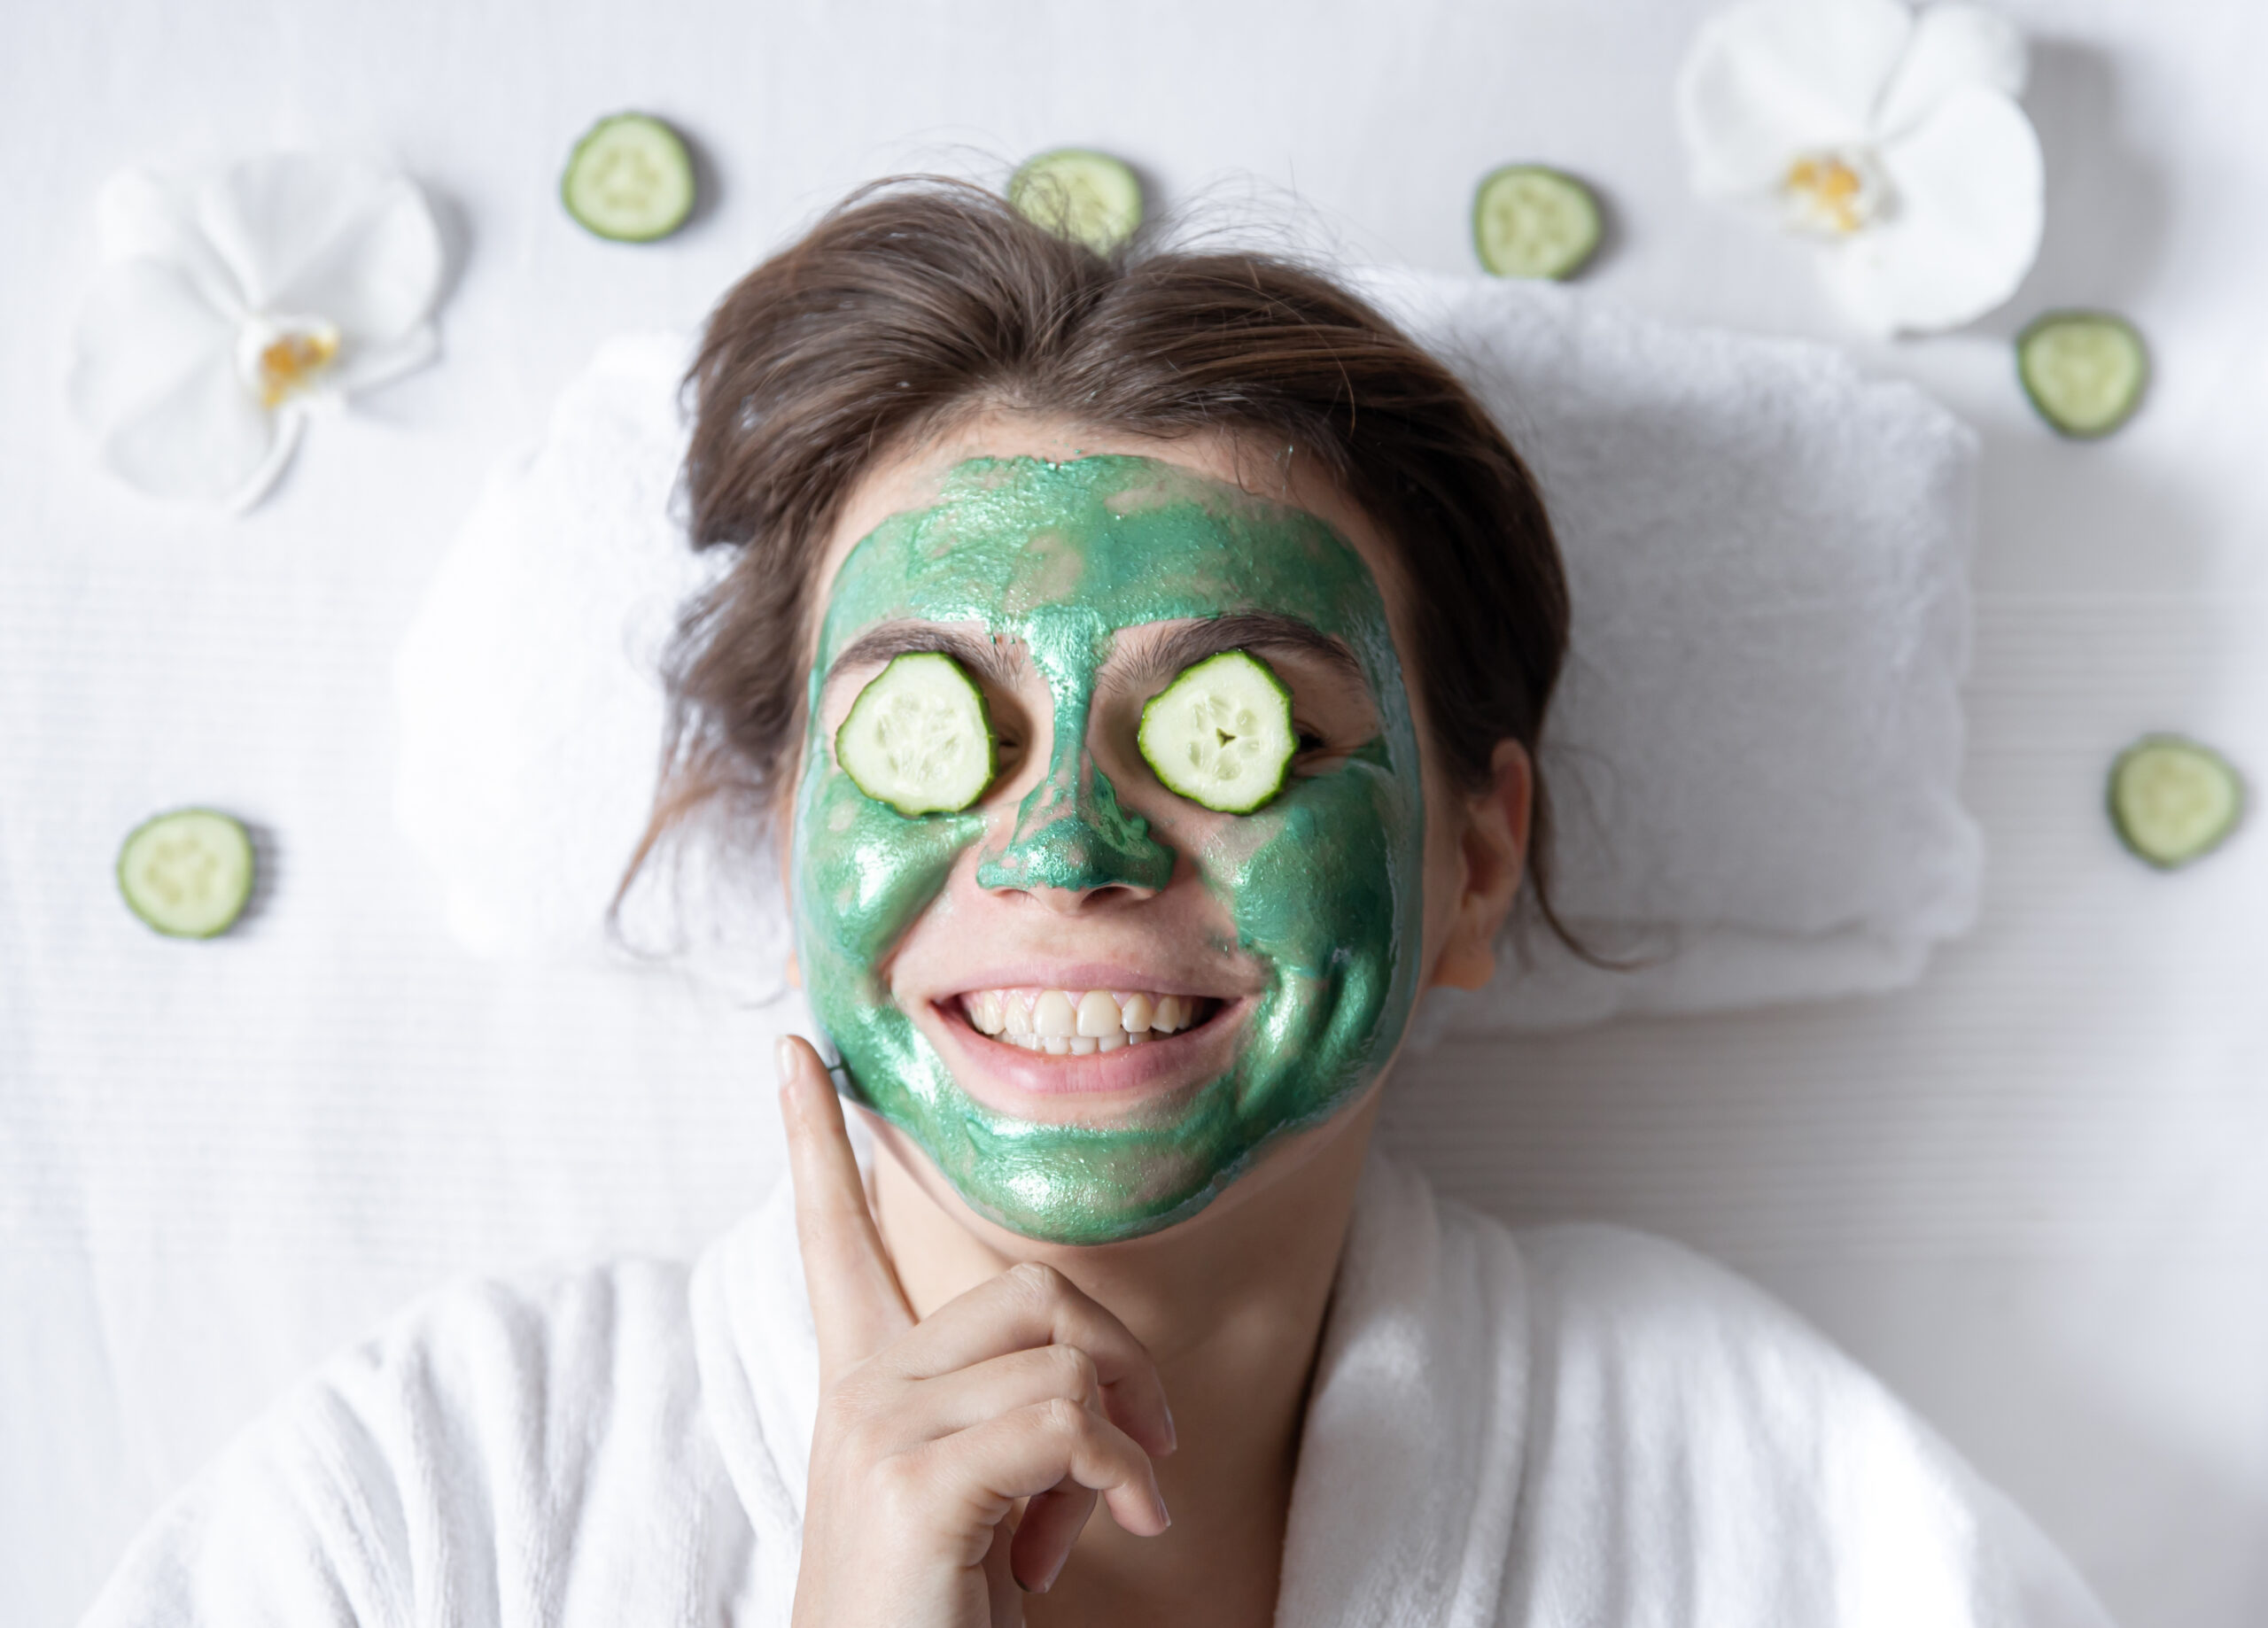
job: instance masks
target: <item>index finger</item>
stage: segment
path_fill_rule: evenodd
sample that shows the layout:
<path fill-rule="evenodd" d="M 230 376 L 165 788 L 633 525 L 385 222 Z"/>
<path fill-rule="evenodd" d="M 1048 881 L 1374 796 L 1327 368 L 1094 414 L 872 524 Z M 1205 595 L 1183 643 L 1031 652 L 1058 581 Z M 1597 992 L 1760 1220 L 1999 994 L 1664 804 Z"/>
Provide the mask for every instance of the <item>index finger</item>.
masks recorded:
<path fill-rule="evenodd" d="M 814 1049 L 799 1036 L 787 1036 L 777 1048 L 781 1092 L 800 1247 L 817 1336 L 822 1374 L 830 1377 L 865 1361 L 915 1322 L 875 1226 L 845 1126 L 841 1103 Z"/>
<path fill-rule="evenodd" d="M 890 1364 L 908 1379 L 932 1379 L 1020 1352 L 1052 1345 L 1074 1347 L 1092 1361 L 1109 1415 L 1154 1455 L 1170 1454 L 1175 1448 L 1176 1430 L 1155 1365 L 1146 1347 L 1118 1317 L 1059 1269 L 1029 1260 L 977 1285 L 931 1314 L 891 1354 Z"/>

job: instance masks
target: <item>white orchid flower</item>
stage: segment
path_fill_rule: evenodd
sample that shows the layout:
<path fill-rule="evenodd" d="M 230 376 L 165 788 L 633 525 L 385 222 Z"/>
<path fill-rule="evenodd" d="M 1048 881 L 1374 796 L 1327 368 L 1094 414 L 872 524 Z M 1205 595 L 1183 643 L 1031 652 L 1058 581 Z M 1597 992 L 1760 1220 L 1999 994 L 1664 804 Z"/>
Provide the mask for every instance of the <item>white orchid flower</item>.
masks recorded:
<path fill-rule="evenodd" d="M 104 464 L 134 486 L 155 495 L 246 508 L 260 499 L 290 460 L 307 415 L 426 363 L 438 350 L 431 314 L 443 277 L 443 250 L 430 207 L 415 182 L 368 159 L 287 153 L 250 160 L 203 177 L 179 182 L 130 169 L 107 182 L 97 202 L 102 257 L 76 331 L 69 391 L 74 412 L 97 438 Z"/>
<path fill-rule="evenodd" d="M 2043 164 L 2036 134 L 2016 103 L 2028 71 L 2023 39 L 2005 19 L 1970 4 L 1942 2 L 1915 12 L 1896 0 L 1745 0 L 1705 23 L 1678 74 L 1676 111 L 1697 190 L 1764 210 L 1794 230 L 1820 238 L 1829 285 L 1852 315 L 1877 333 L 1942 329 L 1969 321 L 2007 300 L 2038 253 L 2043 220 Z"/>

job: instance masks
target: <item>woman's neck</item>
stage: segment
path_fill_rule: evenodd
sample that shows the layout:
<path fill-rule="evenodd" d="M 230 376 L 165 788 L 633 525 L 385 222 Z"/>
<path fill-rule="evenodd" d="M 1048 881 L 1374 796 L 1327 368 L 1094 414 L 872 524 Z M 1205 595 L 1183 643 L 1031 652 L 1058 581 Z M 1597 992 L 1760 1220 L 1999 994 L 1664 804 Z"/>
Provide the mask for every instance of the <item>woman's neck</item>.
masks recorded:
<path fill-rule="evenodd" d="M 1024 1259 L 1055 1266 L 1125 1322 L 1155 1360 L 1177 1427 L 1179 1449 L 1158 1465 L 1159 1484 L 1175 1523 L 1161 1538 L 1132 1539 L 1098 1508 L 1050 1595 L 1031 1601 L 1028 1619 L 1255 1624 L 1271 1620 L 1303 1413 L 1331 1291 L 1376 1110 L 1376 1090 L 1358 1106 L 1285 1143 L 1196 1218 L 1148 1238 L 1095 1249 L 1048 1245 L 1011 1235 L 973 1216 L 894 1136 L 885 1133 L 874 1164 L 874 1200 L 879 1226 L 915 1314 L 925 1317 L 969 1288 Z"/>

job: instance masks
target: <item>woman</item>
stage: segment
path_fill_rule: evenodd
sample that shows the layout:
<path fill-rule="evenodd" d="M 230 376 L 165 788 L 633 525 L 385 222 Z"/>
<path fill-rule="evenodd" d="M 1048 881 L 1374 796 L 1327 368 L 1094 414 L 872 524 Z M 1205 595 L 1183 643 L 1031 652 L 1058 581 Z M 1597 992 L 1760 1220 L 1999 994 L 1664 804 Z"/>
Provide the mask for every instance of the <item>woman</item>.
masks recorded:
<path fill-rule="evenodd" d="M 2026 1523 L 1845 1358 L 1751 1288 L 1670 1245 L 1596 1227 L 1520 1236 L 1445 1204 L 1368 1145 L 1385 1078 L 1422 990 L 1487 981 L 1500 928 L 1525 881 L 1545 918 L 1546 807 L 1532 756 L 1566 640 L 1566 596 L 1544 508 L 1513 450 L 1449 373 L 1324 277 L 1259 256 L 1148 252 L 1107 263 L 967 188 L 916 182 L 859 195 L 732 291 L 708 326 L 687 476 L 695 542 L 739 551 L 731 571 L 687 618 L 675 672 L 677 725 L 649 849 L 701 808 L 773 829 L 796 907 L 801 977 L 841 1063 L 791 1040 L 779 1059 L 793 1188 L 685 1270 L 649 1264 L 447 1292 L 307 1386 L 159 1521 L 95 1612 L 93 1622 L 794 1622 L 797 1624 L 2100 1623 L 2084 1589 Z M 841 1097 L 874 1133 L 862 1168 Z"/>

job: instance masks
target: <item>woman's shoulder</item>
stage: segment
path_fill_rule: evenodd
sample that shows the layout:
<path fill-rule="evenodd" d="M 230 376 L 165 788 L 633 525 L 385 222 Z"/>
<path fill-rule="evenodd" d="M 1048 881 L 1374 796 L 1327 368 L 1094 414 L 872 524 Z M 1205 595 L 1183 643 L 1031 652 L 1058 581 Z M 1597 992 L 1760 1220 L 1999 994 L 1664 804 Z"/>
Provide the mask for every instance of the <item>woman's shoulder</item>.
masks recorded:
<path fill-rule="evenodd" d="M 423 1408 L 456 1407 L 486 1415 L 499 1399 L 541 1393 L 555 1407 L 569 1395 L 592 1398 L 601 1410 L 683 1389 L 695 1381 L 687 1331 L 687 1263 L 671 1260 L 627 1257 L 595 1261 L 551 1263 L 507 1273 L 462 1275 L 421 1295 L 311 1375 L 303 1391 L 333 1391 L 374 1407 L 384 1400 Z M 631 1392 L 618 1393 L 626 1370 L 639 1381 Z"/>
<path fill-rule="evenodd" d="M 1596 1342 L 1600 1355 L 1637 1361 L 1673 1346 L 1689 1361 L 1697 1342 L 1726 1356 L 1769 1345 L 1811 1346 L 1827 1342 L 1805 1319 L 1749 1279 L 1697 1250 L 1673 1239 L 1619 1224 L 1585 1221 L 1502 1229 L 1519 1260 L 1525 1295 L 1533 1309 L 1562 1341 Z M 1472 1216 L 1472 1225 L 1498 1228 L 1489 1218 Z"/>
<path fill-rule="evenodd" d="M 1693 1618 L 1815 1622 L 1885 1621 L 2107 1628 L 2107 1619 L 2075 1572 L 2026 1517 L 1876 1377 L 1798 1313 L 1739 1274 L 1684 1244 L 1618 1225 L 1582 1223 L 1516 1229 L 1461 1210 L 1448 1223 L 1497 1235 L 1524 1313 L 1529 1389 L 1514 1591 L 1606 1609 L 1606 1593 L 1643 1581 L 1681 1595 Z"/>
<path fill-rule="evenodd" d="M 1579 1444 L 1619 1445 L 1634 1456 L 1612 1471 L 1658 1473 L 1636 1455 L 1658 1457 L 1681 1474 L 1735 1474 L 1750 1487 L 1806 1500 L 1821 1489 L 1810 1478 L 1844 1456 L 1868 1466 L 1868 1479 L 1847 1491 L 1857 1496 L 1892 1496 L 1923 1483 L 1942 1482 L 1949 1454 L 1920 1419 L 1869 1372 L 1795 1310 L 1721 1263 L 1668 1238 L 1606 1223 L 1577 1223 L 1515 1230 L 1508 1235 L 1518 1260 L 1530 1366 L 1531 1418 L 1553 1461 L 1564 1468 Z"/>
<path fill-rule="evenodd" d="M 600 1620 L 610 1609 L 648 1616 L 744 1565 L 747 1534 L 703 1415 L 682 1262 L 628 1259 L 460 1279 L 423 1296 L 309 1374 L 207 1466 L 144 1531 L 86 1622 L 371 1624 L 425 1620 L 445 1601 L 451 1620 Z"/>
<path fill-rule="evenodd" d="M 504 1274 L 463 1275 L 422 1294 L 301 1379 L 245 1438 L 255 1445 L 327 1443 L 331 1468 L 343 1475 L 360 1470 L 437 1483 L 476 1466 L 483 1482 L 510 1475 L 505 1466 L 540 1464 L 554 1477 L 612 1465 L 625 1454 L 686 1454 L 697 1448 L 698 1380 L 687 1330 L 687 1265 L 672 1260 L 626 1258 L 540 1266 Z"/>
<path fill-rule="evenodd" d="M 1565 1469 L 1575 1446 L 1622 1447 L 1694 1466 L 1733 1454 L 1794 1464 L 1816 1461 L 1822 1447 L 1859 1430 L 1888 1431 L 1920 1452 L 1935 1446 L 1925 1427 L 1871 1375 L 1797 1312 L 1735 1271 L 1683 1244 L 1624 1226 L 1594 1221 L 1517 1228 L 1447 1200 L 1439 1208 L 1445 1244 L 1464 1235 L 1465 1250 L 1518 1315 L 1499 1326 L 1525 1346 L 1529 1424 L 1542 1462 Z"/>

